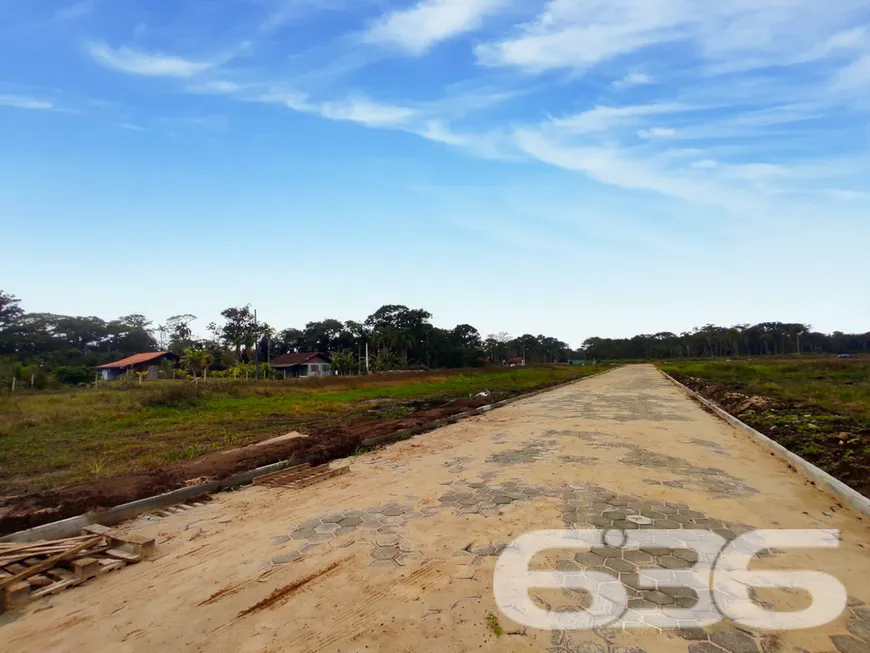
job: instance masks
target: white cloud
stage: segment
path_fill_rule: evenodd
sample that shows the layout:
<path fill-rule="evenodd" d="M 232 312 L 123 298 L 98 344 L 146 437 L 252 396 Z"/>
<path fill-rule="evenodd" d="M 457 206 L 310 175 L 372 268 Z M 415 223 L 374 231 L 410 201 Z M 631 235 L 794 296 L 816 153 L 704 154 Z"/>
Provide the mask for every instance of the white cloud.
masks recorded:
<path fill-rule="evenodd" d="M 366 34 L 366 40 L 375 43 L 383 43 L 396 45 L 413 54 L 421 54 L 435 44 L 459 34 L 477 29 L 482 23 L 484 16 L 504 4 L 504 0 L 423 0 L 410 9 L 398 10 L 384 16 L 375 23 Z"/>
<path fill-rule="evenodd" d="M 643 73 L 630 73 L 620 80 L 613 81 L 612 85 L 617 88 L 626 88 L 641 85 L 651 84 L 654 81 L 652 77 Z"/>
<path fill-rule="evenodd" d="M 718 166 L 718 162 L 714 160 L 710 159 L 704 159 L 692 163 L 690 167 L 697 169 L 714 169 Z"/>
<path fill-rule="evenodd" d="M 122 129 L 133 131 L 143 131 L 143 128 L 141 126 L 131 123 L 127 122 L 123 122 L 116 125 L 116 126 Z"/>
<path fill-rule="evenodd" d="M 598 106 L 593 109 L 574 115 L 560 118 L 554 118 L 549 122 L 552 126 L 564 131 L 577 134 L 600 132 L 605 131 L 619 124 L 632 121 L 644 116 L 692 111 L 694 108 L 686 105 L 674 103 L 662 103 L 619 107 Z"/>
<path fill-rule="evenodd" d="M 865 90 L 870 91 L 870 54 L 866 54 L 836 73 L 832 83 L 834 89 L 840 91 L 850 91 Z"/>
<path fill-rule="evenodd" d="M 125 47 L 115 49 L 103 43 L 93 42 L 88 45 L 88 53 L 98 63 L 108 68 L 131 74 L 146 76 L 167 77 L 192 77 L 203 72 L 215 66 L 217 62 L 199 61 L 194 61 L 175 56 L 158 53 L 151 54 L 138 51 Z"/>
<path fill-rule="evenodd" d="M 26 96 L 6 94 L 0 94 L 0 106 L 22 109 L 35 110 L 51 110 L 55 107 L 52 102 Z"/>
<path fill-rule="evenodd" d="M 821 41 L 839 29 L 846 32 L 832 47 L 848 44 L 858 37 L 847 30 L 860 20 L 864 0 L 840 0 L 834 5 L 826 5 L 815 0 L 731 0 L 725 4 L 698 0 L 549 0 L 545 9 L 535 20 L 522 26 L 507 38 L 479 45 L 476 50 L 479 61 L 487 66 L 514 66 L 536 71 L 558 68 L 583 68 L 652 46 L 664 44 L 688 44 L 702 59 L 723 67 L 719 70 L 742 70 L 789 63 L 802 58 Z"/>
<path fill-rule="evenodd" d="M 416 114 L 415 110 L 407 107 L 377 103 L 361 98 L 339 102 L 329 102 L 321 104 L 317 109 L 321 116 L 329 119 L 336 120 L 357 122 L 372 127 L 392 127 L 405 124 Z"/>
<path fill-rule="evenodd" d="M 642 129 L 637 131 L 637 135 L 641 138 L 646 139 L 667 138 L 675 136 L 678 132 L 674 129 L 670 128 L 655 127 L 648 129 Z"/>
<path fill-rule="evenodd" d="M 244 89 L 244 86 L 235 82 L 223 80 L 213 80 L 192 85 L 187 87 L 189 91 L 193 93 L 210 94 L 235 94 Z"/>

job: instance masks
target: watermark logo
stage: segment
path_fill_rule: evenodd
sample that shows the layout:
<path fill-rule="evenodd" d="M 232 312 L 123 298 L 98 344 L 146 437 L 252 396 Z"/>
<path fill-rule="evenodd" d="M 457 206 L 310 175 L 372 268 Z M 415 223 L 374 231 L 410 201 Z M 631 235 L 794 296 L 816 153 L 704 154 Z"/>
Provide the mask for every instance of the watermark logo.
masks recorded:
<path fill-rule="evenodd" d="M 716 623 L 725 617 L 750 628 L 778 631 L 813 628 L 835 620 L 846 607 L 848 594 L 838 579 L 823 572 L 803 570 L 749 570 L 749 562 L 758 554 L 769 549 L 823 549 L 839 547 L 839 530 L 759 530 L 746 533 L 729 542 L 715 533 L 705 530 L 649 530 L 621 531 L 583 530 L 543 530 L 531 532 L 514 540 L 500 555 L 494 571 L 494 596 L 500 610 L 510 619 L 526 627 L 547 630 L 578 630 L 602 627 L 642 628 L 652 626 L 663 628 L 703 627 Z M 675 549 L 693 551 L 697 560 L 689 569 L 640 569 L 635 587 L 643 590 L 660 591 L 681 588 L 680 595 L 698 598 L 690 608 L 671 605 L 630 609 L 626 586 L 610 574 L 591 570 L 563 571 L 532 571 L 529 566 L 535 555 L 548 550 L 589 551 L 604 544 L 627 550 Z M 806 591 L 812 599 L 811 605 L 804 610 L 785 612 L 769 610 L 751 600 L 751 589 L 764 587 Z M 585 610 L 555 611 L 541 608 L 529 597 L 529 591 L 536 588 L 568 588 L 588 592 L 590 603 Z"/>

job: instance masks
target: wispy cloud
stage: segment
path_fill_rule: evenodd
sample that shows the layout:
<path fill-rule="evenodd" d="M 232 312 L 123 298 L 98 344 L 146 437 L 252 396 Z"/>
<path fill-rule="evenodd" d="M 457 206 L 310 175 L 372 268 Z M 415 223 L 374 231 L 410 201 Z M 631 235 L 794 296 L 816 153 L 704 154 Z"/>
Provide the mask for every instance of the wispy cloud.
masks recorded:
<path fill-rule="evenodd" d="M 209 61 L 197 61 L 157 52 L 149 53 L 135 50 L 127 47 L 113 48 L 104 43 L 98 42 L 92 42 L 87 45 L 87 50 L 91 57 L 99 64 L 111 69 L 135 75 L 161 77 L 192 77 L 213 68 L 219 62 Z"/>
<path fill-rule="evenodd" d="M 837 72 L 834 77 L 832 85 L 835 90 L 842 91 L 859 91 L 865 93 L 870 93 L 870 52 L 859 58 Z"/>
<path fill-rule="evenodd" d="M 33 110 L 52 110 L 55 108 L 53 103 L 49 101 L 37 98 L 27 96 L 7 94 L 0 94 L 0 106 L 20 109 Z"/>
<path fill-rule="evenodd" d="M 131 131 L 143 131 L 144 129 L 140 126 L 132 123 L 126 122 L 116 123 L 116 125 L 118 128 Z"/>
<path fill-rule="evenodd" d="M 631 73 L 619 80 L 615 80 L 612 85 L 617 88 L 628 88 L 636 86 L 649 84 L 653 83 L 653 78 L 649 75 L 642 73 L 638 73 Z"/>
<path fill-rule="evenodd" d="M 641 138 L 645 139 L 668 138 L 675 136 L 678 131 L 672 128 L 653 127 L 648 129 L 642 129 L 637 131 L 637 135 Z"/>
<path fill-rule="evenodd" d="M 684 0 L 656 0 L 652 3 L 633 0 L 550 0 L 541 14 L 533 21 L 519 27 L 516 33 L 505 38 L 479 45 L 476 50 L 479 61 L 487 66 L 514 66 L 536 71 L 558 68 L 583 68 L 659 45 L 690 46 L 702 59 L 719 65 L 719 71 L 753 69 L 804 59 L 810 50 L 839 27 L 844 30 L 852 26 L 867 6 L 860 0 L 842 0 L 835 6 L 824 6 L 814 0 L 736 0 L 726 3 L 695 2 Z M 847 43 L 855 34 L 841 38 Z"/>
<path fill-rule="evenodd" d="M 420 55 L 436 43 L 480 27 L 486 14 L 495 10 L 504 4 L 505 0 L 423 0 L 410 9 L 395 11 L 382 17 L 370 28 L 365 37 L 368 42 L 396 45 L 412 54 Z"/>
<path fill-rule="evenodd" d="M 658 104 L 637 105 L 620 107 L 600 106 L 577 114 L 551 119 L 549 124 L 554 127 L 567 132 L 578 134 L 601 132 L 608 130 L 619 124 L 631 123 L 642 117 L 655 115 L 679 113 L 694 110 L 691 106 L 675 103 L 662 103 Z"/>

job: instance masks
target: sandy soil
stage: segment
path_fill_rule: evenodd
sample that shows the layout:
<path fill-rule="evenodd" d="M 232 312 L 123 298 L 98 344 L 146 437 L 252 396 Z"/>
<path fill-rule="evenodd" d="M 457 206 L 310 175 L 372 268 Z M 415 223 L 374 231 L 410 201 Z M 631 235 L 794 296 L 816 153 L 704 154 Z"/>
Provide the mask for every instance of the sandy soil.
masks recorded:
<path fill-rule="evenodd" d="M 255 487 L 218 496 L 207 505 L 164 518 L 143 517 L 125 527 L 159 539 L 154 559 L 30 605 L 24 612 L 0 616 L 0 649 L 14 651 L 543 651 L 647 653 L 791 652 L 869 651 L 870 628 L 870 530 L 866 524 L 732 428 L 701 409 L 650 366 L 631 366 L 549 392 L 367 455 L 335 463 L 352 465 L 351 474 L 300 490 Z M 850 606 L 837 621 L 820 628 L 775 634 L 754 632 L 725 620 L 703 632 L 661 630 L 547 632 L 524 630 L 498 613 L 492 594 L 492 570 L 502 545 L 525 532 L 545 528 L 629 528 L 626 514 L 649 515 L 658 527 L 711 528 L 727 539 L 754 528 L 830 528 L 842 531 L 838 551 L 789 551 L 755 560 L 753 567 L 817 569 L 836 576 L 848 590 Z M 548 553 L 540 563 L 572 568 L 594 565 L 593 559 L 560 551 Z M 778 607 L 805 608 L 807 597 L 768 590 L 757 597 Z M 568 591 L 536 591 L 539 603 L 557 607 L 584 603 Z M 486 616 L 495 614 L 504 633 L 496 637 Z M 602 547 L 601 562 L 615 554 Z"/>

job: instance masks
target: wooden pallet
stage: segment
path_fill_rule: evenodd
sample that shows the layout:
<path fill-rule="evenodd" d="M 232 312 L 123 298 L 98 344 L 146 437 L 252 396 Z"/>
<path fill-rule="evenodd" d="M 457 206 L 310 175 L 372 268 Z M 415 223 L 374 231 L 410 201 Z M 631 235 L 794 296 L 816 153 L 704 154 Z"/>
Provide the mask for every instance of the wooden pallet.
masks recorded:
<path fill-rule="evenodd" d="M 350 466 L 335 468 L 330 468 L 328 464 L 312 467 L 307 463 L 287 470 L 283 470 L 254 479 L 255 485 L 278 486 L 293 488 L 302 488 L 324 480 L 345 474 L 350 471 Z"/>
<path fill-rule="evenodd" d="M 0 613 L 19 608 L 33 600 L 56 593 L 141 560 L 155 550 L 155 539 L 134 535 L 127 535 L 99 525 L 85 527 L 81 536 L 66 539 L 25 544 L 16 543 L 0 544 Z"/>

